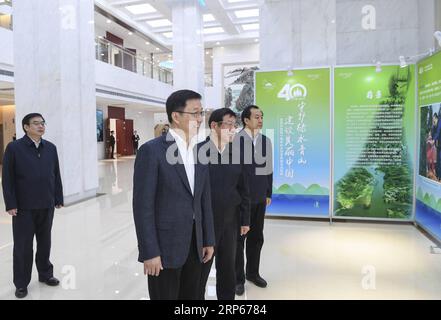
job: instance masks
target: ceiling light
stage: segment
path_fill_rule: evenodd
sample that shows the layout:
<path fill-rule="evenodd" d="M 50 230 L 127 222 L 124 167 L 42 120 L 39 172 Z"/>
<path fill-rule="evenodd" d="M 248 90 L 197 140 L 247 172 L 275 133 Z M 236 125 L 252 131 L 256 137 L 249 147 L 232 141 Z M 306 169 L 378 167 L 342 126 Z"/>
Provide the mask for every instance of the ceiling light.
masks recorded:
<path fill-rule="evenodd" d="M 403 68 L 407 67 L 408 65 L 406 61 L 406 58 L 404 56 L 400 56 L 399 59 L 400 63 L 400 67 Z"/>
<path fill-rule="evenodd" d="M 221 27 L 214 27 L 210 28 L 204 28 L 204 29 L 203 33 L 206 34 L 210 34 L 223 33 L 224 31 L 225 30 Z"/>
<path fill-rule="evenodd" d="M 254 42 L 258 42 L 260 40 L 258 39 L 254 39 Z"/>
<path fill-rule="evenodd" d="M 150 45 L 150 42 L 146 41 L 148 42 L 145 42 L 146 45 Z"/>
<path fill-rule="evenodd" d="M 243 18 L 258 17 L 259 15 L 259 9 L 250 9 L 246 10 L 239 10 L 234 12 L 237 18 Z"/>
<path fill-rule="evenodd" d="M 213 15 L 211 14 L 204 14 L 203 17 L 203 21 L 206 22 L 210 22 L 215 21 L 215 19 Z"/>
<path fill-rule="evenodd" d="M 147 25 L 148 23 L 151 27 L 156 28 L 161 27 L 170 26 L 173 24 L 167 19 L 157 19 L 159 20 L 155 20 L 147 21 Z"/>
<path fill-rule="evenodd" d="M 376 71 L 377 73 L 382 72 L 382 66 L 380 61 L 376 63 Z"/>
<path fill-rule="evenodd" d="M 435 39 L 438 41 L 439 46 L 441 46 L 441 31 L 436 31 L 434 34 Z"/>
<path fill-rule="evenodd" d="M 128 35 L 131 35 L 129 36 L 133 35 L 133 32 L 128 32 Z"/>
<path fill-rule="evenodd" d="M 113 22 L 109 19 L 107 19 L 106 23 L 109 24 Z"/>
<path fill-rule="evenodd" d="M 156 46 L 156 50 L 158 51 L 161 50 L 157 47 Z"/>
<path fill-rule="evenodd" d="M 137 5 L 134 5 L 126 6 L 126 9 L 131 13 L 136 15 L 140 14 L 144 14 L 156 12 L 157 10 L 154 8 L 149 4 L 141 4 Z"/>
<path fill-rule="evenodd" d="M 216 45 L 220 45 L 220 44 L 219 40 L 217 43 L 216 41 Z"/>
<path fill-rule="evenodd" d="M 243 30 L 248 31 L 255 30 L 259 30 L 259 24 L 257 23 L 253 23 L 251 24 L 243 24 L 242 26 Z"/>

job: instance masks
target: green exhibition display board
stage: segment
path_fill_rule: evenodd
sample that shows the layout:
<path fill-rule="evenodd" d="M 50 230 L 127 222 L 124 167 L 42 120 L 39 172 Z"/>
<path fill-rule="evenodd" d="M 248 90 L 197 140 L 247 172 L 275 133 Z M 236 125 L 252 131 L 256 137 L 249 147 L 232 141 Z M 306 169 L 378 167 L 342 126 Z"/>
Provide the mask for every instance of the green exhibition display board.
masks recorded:
<path fill-rule="evenodd" d="M 418 175 L 416 181 L 416 197 L 415 216 L 416 222 L 430 233 L 441 240 L 441 148 L 441 52 L 437 53 L 421 61 L 417 65 L 418 81 L 418 121 L 419 125 L 418 136 L 419 145 L 418 152 Z"/>
<path fill-rule="evenodd" d="M 411 220 L 413 208 L 415 133 L 415 67 L 411 65 L 403 68 L 396 66 L 383 66 L 379 71 L 375 66 L 355 67 L 335 67 L 334 72 L 334 94 L 333 181 L 334 185 L 333 204 L 333 217 L 350 217 L 368 219 L 388 219 Z"/>
<path fill-rule="evenodd" d="M 272 140 L 274 152 L 274 171 L 273 196 L 272 203 L 266 211 L 271 215 L 314 217 L 330 217 L 330 136 L 331 73 L 329 68 L 294 70 L 290 72 L 284 71 L 256 72 L 255 79 L 255 101 L 264 113 L 264 124 L 263 133 Z"/>

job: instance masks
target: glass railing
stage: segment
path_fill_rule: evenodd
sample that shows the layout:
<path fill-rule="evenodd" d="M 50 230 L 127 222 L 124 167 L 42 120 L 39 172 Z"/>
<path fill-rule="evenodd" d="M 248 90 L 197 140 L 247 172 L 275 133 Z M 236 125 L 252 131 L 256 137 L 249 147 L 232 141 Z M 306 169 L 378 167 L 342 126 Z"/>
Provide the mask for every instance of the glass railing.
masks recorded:
<path fill-rule="evenodd" d="M 172 85 L 173 83 L 173 73 L 169 70 L 160 67 L 151 62 L 148 57 L 142 57 L 127 49 L 117 45 L 103 38 L 97 38 L 95 48 L 97 60 L 122 68 L 129 71 L 137 73 L 143 76 L 163 82 Z"/>
<path fill-rule="evenodd" d="M 0 27 L 12 30 L 13 28 L 13 19 L 11 14 L 2 14 L 2 12 L 1 7 L 0 10 Z M 12 2 L 9 0 L 0 0 L 0 7 L 2 6 L 5 6 L 12 7 Z M 11 10 L 7 10 L 7 12 L 9 11 Z"/>

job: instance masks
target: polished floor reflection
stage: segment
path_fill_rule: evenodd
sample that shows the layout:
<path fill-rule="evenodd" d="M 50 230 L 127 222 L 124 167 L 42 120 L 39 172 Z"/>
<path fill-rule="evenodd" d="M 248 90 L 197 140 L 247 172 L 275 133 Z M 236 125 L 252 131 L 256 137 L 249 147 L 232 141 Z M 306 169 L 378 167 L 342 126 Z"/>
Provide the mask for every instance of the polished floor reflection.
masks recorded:
<path fill-rule="evenodd" d="M 431 254 L 430 247 L 433 243 L 411 225 L 368 224 L 362 223 L 336 223 L 331 225 L 327 222 L 267 220 L 265 226 L 265 243 L 262 255 L 261 274 L 268 282 L 268 287 L 262 290 L 249 283 L 245 285 L 246 291 L 242 299 L 441 299 L 441 254 Z M 142 265 L 137 262 L 137 249 L 131 208 L 132 192 L 133 158 L 126 158 L 116 161 L 103 161 L 99 163 L 100 189 L 101 196 L 58 211 L 54 220 L 52 260 L 54 264 L 56 276 L 62 280 L 62 287 L 52 288 L 39 284 L 35 268 L 27 299 L 148 299 L 147 281 L 142 272 Z M 11 219 L 3 212 L 0 217 L 0 299 L 15 299 L 12 281 L 12 242 Z M 207 290 L 207 299 L 215 299 L 214 269 Z"/>

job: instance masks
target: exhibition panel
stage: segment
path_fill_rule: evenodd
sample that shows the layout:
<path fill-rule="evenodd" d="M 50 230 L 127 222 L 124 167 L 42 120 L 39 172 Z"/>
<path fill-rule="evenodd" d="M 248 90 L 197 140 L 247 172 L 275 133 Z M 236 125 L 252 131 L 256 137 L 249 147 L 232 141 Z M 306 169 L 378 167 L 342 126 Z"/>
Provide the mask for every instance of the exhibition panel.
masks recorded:
<path fill-rule="evenodd" d="M 272 204 L 267 210 L 269 215 L 307 217 L 329 217 L 330 207 L 330 119 L 331 93 L 330 68 L 317 68 L 313 69 L 299 69 L 287 71 L 256 72 L 255 81 L 256 88 L 255 93 L 256 104 L 264 111 L 264 124 L 263 133 L 273 141 L 274 157 L 274 173 L 273 196 Z"/>
<path fill-rule="evenodd" d="M 428 58 L 423 60 L 417 65 L 418 79 L 418 120 L 419 128 L 418 133 L 419 145 L 418 152 L 419 166 L 416 181 L 416 222 L 435 237 L 441 240 L 441 148 L 441 52 L 438 53 Z"/>
<path fill-rule="evenodd" d="M 334 71 L 334 108 L 333 181 L 334 185 L 333 217 L 349 217 L 359 219 L 390 220 L 413 220 L 413 203 L 414 185 L 413 181 L 415 138 L 415 87 L 414 66 L 378 66 L 336 67 Z"/>

